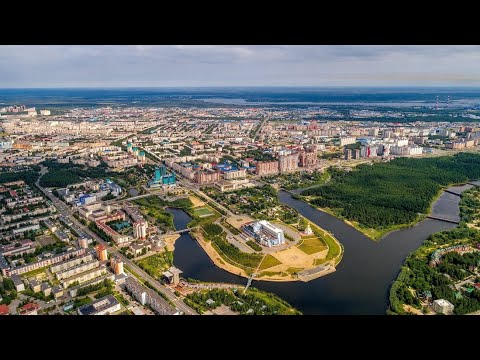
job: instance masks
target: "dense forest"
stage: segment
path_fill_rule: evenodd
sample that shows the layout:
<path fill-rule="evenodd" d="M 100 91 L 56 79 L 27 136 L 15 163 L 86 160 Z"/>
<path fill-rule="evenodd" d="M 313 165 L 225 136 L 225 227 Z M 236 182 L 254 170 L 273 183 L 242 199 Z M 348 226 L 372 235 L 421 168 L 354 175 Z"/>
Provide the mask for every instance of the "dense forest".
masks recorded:
<path fill-rule="evenodd" d="M 85 169 L 74 164 L 61 164 L 52 160 L 48 160 L 43 163 L 43 165 L 49 167 L 49 172 L 42 177 L 39 184 L 43 187 L 65 187 L 68 185 L 82 182 L 86 178 L 102 178 L 107 177 L 105 164 L 95 168 L 86 167 Z"/>
<path fill-rule="evenodd" d="M 416 159 L 406 158 L 399 158 L 387 163 L 368 165 L 359 165 L 355 170 L 348 172 L 330 169 L 332 180 L 323 186 L 305 190 L 302 195 L 311 197 L 309 202 L 316 206 L 329 208 L 341 216 L 371 228 L 382 229 L 394 225 L 410 223 L 416 220 L 419 214 L 427 213 L 431 202 L 442 187 L 454 183 L 458 183 L 480 178 L 480 155 L 468 153 L 459 153 L 451 157 L 440 157 Z"/>
<path fill-rule="evenodd" d="M 39 176 L 37 172 L 33 171 L 22 171 L 20 172 L 4 172 L 0 173 L 0 184 L 6 182 L 10 182 L 14 181 L 23 180 L 29 185 L 33 185 Z"/>

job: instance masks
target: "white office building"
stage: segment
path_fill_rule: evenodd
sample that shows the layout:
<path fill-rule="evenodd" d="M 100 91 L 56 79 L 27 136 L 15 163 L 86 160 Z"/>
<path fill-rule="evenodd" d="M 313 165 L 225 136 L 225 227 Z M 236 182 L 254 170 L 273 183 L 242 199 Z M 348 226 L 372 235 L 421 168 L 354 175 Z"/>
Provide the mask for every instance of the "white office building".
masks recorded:
<path fill-rule="evenodd" d="M 268 247 L 278 246 L 285 243 L 285 239 L 283 230 L 277 227 L 265 220 L 260 220 L 260 221 L 253 223 L 251 227 L 255 235 L 257 241 L 261 244 Z"/>

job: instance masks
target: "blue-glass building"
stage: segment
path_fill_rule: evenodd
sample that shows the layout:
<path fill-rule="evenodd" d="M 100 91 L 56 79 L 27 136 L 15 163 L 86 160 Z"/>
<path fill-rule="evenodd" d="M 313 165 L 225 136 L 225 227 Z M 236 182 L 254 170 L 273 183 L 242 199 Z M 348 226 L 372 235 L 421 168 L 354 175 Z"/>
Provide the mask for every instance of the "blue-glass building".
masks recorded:
<path fill-rule="evenodd" d="M 175 186 L 176 182 L 176 177 L 175 173 L 169 173 L 166 168 L 165 165 L 161 165 L 155 169 L 154 174 L 152 179 L 149 183 L 149 187 L 170 186 Z"/>

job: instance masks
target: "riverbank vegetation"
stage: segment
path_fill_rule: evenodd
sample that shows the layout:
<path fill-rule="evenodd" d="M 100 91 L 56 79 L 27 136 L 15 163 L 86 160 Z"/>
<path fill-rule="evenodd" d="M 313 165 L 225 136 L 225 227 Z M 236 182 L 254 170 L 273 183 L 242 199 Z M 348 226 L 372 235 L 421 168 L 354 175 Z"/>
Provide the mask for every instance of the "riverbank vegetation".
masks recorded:
<path fill-rule="evenodd" d="M 250 288 L 245 294 L 241 291 L 236 289 L 220 289 L 204 290 L 194 293 L 189 294 L 185 299 L 185 303 L 193 308 L 201 314 L 207 311 L 214 310 L 222 305 L 226 305 L 233 312 L 243 315 L 301 315 L 301 312 L 294 308 L 284 300 L 273 294 L 258 290 L 254 288 Z"/>
<path fill-rule="evenodd" d="M 408 256 L 397 278 L 392 285 L 390 292 L 388 314 L 406 314 L 405 305 L 409 305 L 425 312 L 432 312 L 431 301 L 438 299 L 446 299 L 454 305 L 454 314 L 466 314 L 480 310 L 480 253 L 478 249 L 480 245 L 480 231 L 466 223 L 462 221 L 459 226 L 449 231 L 440 232 L 430 235 L 420 248 Z M 471 201 L 471 197 L 478 192 L 478 187 L 463 193 L 460 205 L 461 219 L 470 219 L 471 214 L 480 212 L 480 203 Z M 439 256 L 433 256 L 434 252 L 443 249 L 443 253 Z M 459 252 L 457 245 L 465 246 Z"/>
<path fill-rule="evenodd" d="M 418 220 L 430 210 L 432 200 L 439 194 L 440 190 L 451 184 L 466 182 L 471 179 L 480 178 L 480 155 L 469 153 L 458 153 L 451 157 L 440 157 L 416 159 L 410 158 L 399 158 L 387 163 L 381 163 L 370 165 L 359 165 L 353 171 L 347 172 L 336 169 L 331 169 L 332 180 L 327 184 L 303 191 L 302 196 L 310 203 L 321 208 L 327 208 L 337 216 L 345 218 L 360 227 L 371 228 L 379 231 L 378 236 L 400 225 L 411 224 Z"/>

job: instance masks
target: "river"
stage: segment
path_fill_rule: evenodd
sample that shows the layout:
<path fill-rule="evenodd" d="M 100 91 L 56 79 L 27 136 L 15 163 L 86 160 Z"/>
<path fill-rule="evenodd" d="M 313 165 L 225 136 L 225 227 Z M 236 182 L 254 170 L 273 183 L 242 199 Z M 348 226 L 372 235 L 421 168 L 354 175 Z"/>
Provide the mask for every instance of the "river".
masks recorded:
<path fill-rule="evenodd" d="M 388 304 L 388 293 L 390 285 L 396 277 L 406 256 L 419 247 L 430 234 L 450 229 L 456 226 L 455 224 L 429 219 L 423 220 L 413 227 L 392 232 L 378 242 L 370 240 L 357 230 L 331 215 L 319 211 L 304 202 L 292 198 L 289 193 L 282 191 L 278 195 L 281 202 L 296 209 L 304 216 L 321 227 L 333 233 L 344 246 L 344 256 L 336 272 L 309 282 L 277 282 L 253 281 L 252 286 L 275 293 L 306 314 L 385 314 Z M 183 233 L 175 244 L 174 264 L 182 270 L 185 278 L 189 277 L 204 281 L 224 282 L 246 284 L 246 279 L 229 273 L 215 266 L 203 250 L 188 233 Z M 459 196 L 444 192 L 433 205 L 431 215 L 438 216 L 458 221 L 459 217 Z M 176 229 L 184 229 L 191 218 L 180 209 L 169 209 L 174 215 L 174 221 Z M 447 190 L 459 193 L 471 187 L 470 185 L 451 187 Z"/>

